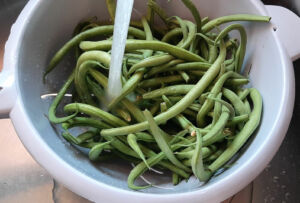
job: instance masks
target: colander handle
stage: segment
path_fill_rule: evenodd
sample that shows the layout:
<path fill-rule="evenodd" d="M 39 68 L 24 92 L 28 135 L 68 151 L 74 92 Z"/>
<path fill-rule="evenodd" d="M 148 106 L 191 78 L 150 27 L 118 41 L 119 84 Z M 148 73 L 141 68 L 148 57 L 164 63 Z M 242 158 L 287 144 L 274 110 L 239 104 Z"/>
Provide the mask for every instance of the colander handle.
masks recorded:
<path fill-rule="evenodd" d="M 3 118 L 7 118 L 9 117 L 9 113 L 13 106 L 15 102 L 16 98 L 16 94 L 14 82 L 14 77 L 11 71 L 4 68 L 0 74 L 0 119 Z"/>
<path fill-rule="evenodd" d="M 300 58 L 300 17 L 291 11 L 283 7 L 279 6 L 268 5 L 266 7 L 268 11 L 270 16 L 272 17 L 271 22 L 272 22 L 274 26 L 274 30 L 278 35 L 281 41 L 285 47 L 289 55 L 293 61 L 294 61 Z"/>

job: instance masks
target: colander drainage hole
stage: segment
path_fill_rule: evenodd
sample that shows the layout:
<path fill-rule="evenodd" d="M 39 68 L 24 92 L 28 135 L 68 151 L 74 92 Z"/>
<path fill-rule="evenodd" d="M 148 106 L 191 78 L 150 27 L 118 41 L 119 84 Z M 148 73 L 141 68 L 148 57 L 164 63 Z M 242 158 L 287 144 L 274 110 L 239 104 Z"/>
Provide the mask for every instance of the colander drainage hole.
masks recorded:
<path fill-rule="evenodd" d="M 0 91 L 4 88 L 0 86 Z"/>
<path fill-rule="evenodd" d="M 273 27 L 273 31 L 276 32 L 277 31 L 277 27 Z"/>

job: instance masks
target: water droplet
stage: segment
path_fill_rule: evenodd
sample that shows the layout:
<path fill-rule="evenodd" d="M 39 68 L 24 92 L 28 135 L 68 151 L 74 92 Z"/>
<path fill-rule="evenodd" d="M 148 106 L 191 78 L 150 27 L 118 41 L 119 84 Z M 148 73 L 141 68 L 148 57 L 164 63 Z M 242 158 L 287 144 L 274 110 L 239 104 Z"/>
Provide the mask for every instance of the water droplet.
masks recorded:
<path fill-rule="evenodd" d="M 273 179 L 273 180 L 274 183 L 278 182 L 279 178 L 278 176 L 274 176 Z"/>
<path fill-rule="evenodd" d="M 281 171 L 280 175 L 281 174 L 282 175 L 286 175 L 286 171 L 285 170 Z"/>
<path fill-rule="evenodd" d="M 286 193 L 285 194 L 285 199 L 288 200 L 290 196 L 290 193 L 288 192 Z"/>
<path fill-rule="evenodd" d="M 286 185 L 281 185 L 281 189 L 285 189 L 286 187 Z"/>

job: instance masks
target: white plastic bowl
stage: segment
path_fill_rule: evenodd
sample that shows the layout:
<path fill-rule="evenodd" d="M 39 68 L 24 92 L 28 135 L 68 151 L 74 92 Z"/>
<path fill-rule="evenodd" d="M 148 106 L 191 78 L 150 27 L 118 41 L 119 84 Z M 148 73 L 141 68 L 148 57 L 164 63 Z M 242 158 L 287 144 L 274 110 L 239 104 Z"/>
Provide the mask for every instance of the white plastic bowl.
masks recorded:
<path fill-rule="evenodd" d="M 107 19 L 108 15 L 104 0 L 68 0 L 58 1 L 30 0 L 12 28 L 10 36 L 5 48 L 4 69 L 0 76 L 0 112 L 2 116 L 9 115 L 22 142 L 35 159 L 56 179 L 75 192 L 93 201 L 101 202 L 219 202 L 239 191 L 255 178 L 264 168 L 272 158 L 279 147 L 286 133 L 292 114 L 294 98 L 294 75 L 291 60 L 299 57 L 300 49 L 300 41 L 296 38 L 300 31 L 300 21 L 298 17 L 286 9 L 279 7 L 265 6 L 258 0 L 241 1 L 237 0 L 200 0 L 196 2 L 202 16 L 216 17 L 230 14 L 243 13 L 269 15 L 273 17 L 275 24 L 257 23 L 243 23 L 247 28 L 249 38 L 244 66 L 245 71 L 251 67 L 250 77 L 252 86 L 256 87 L 262 94 L 264 106 L 261 124 L 259 129 L 242 152 L 236 163 L 229 169 L 215 177 L 203 186 L 199 186 L 198 181 L 183 183 L 171 190 L 153 188 L 143 192 L 128 190 L 126 181 L 130 166 L 120 163 L 109 163 L 94 165 L 83 155 L 63 140 L 52 127 L 45 116 L 50 104 L 40 99 L 41 94 L 57 91 L 73 65 L 69 61 L 62 63 L 51 74 L 47 85 L 42 84 L 42 75 L 51 57 L 71 36 L 72 30 L 79 21 L 85 18 L 97 15 L 99 19 Z M 192 19 L 186 8 L 178 1 L 167 2 L 162 0 L 158 1 L 170 14 Z M 145 12 L 145 1 L 137 0 L 135 6 L 140 12 Z M 168 179 L 160 178 L 162 184 Z M 283 38 L 284 49 L 279 38 Z M 288 32 L 291 27 L 293 32 Z"/>

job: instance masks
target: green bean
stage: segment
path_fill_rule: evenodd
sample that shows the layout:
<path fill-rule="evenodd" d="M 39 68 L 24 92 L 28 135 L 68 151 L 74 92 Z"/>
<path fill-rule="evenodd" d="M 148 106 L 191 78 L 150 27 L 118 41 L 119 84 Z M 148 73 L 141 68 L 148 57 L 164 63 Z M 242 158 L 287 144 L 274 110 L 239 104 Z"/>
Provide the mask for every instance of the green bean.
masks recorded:
<path fill-rule="evenodd" d="M 87 30 L 87 26 L 89 26 L 92 22 L 92 21 L 96 19 L 91 18 L 89 19 L 88 19 L 84 21 L 79 22 L 77 26 L 75 28 L 73 32 L 72 37 L 76 36 L 77 35 L 81 32 Z M 81 52 L 80 48 L 77 45 L 75 51 L 75 56 L 77 60 L 79 56 L 80 56 Z"/>
<path fill-rule="evenodd" d="M 230 113 L 228 108 L 224 106 L 222 106 L 222 112 L 218 120 L 214 126 L 212 128 L 203 138 L 203 146 L 207 146 L 214 143 L 214 142 L 218 140 L 218 136 L 223 130 L 226 124 L 230 117 Z"/>
<path fill-rule="evenodd" d="M 195 152 L 192 157 L 191 162 L 191 166 L 194 174 L 200 181 L 204 181 L 205 182 L 211 177 L 212 173 L 208 170 L 204 168 L 202 157 L 202 138 L 200 133 L 198 129 L 195 129 L 196 131 L 197 140 L 196 145 Z"/>
<path fill-rule="evenodd" d="M 235 109 L 235 110 L 239 116 L 240 115 L 247 114 L 247 111 L 244 105 L 244 104 L 234 92 L 226 88 L 223 88 L 223 92 L 222 90 L 224 96 L 232 103 Z"/>
<path fill-rule="evenodd" d="M 230 114 L 230 119 L 229 117 L 230 121 L 234 116 L 235 114 L 235 110 L 231 104 L 221 99 L 216 98 L 209 96 L 208 95 L 207 99 L 212 100 L 213 100 L 220 103 L 228 109 Z"/>
<path fill-rule="evenodd" d="M 182 44 L 178 44 L 178 46 L 184 49 L 188 49 L 188 48 L 195 39 L 196 35 L 196 27 L 193 23 L 189 21 L 185 21 L 189 31 L 188 34 L 187 39 L 185 41 L 184 40 Z M 206 60 L 202 58 L 203 62 L 204 61 Z"/>
<path fill-rule="evenodd" d="M 235 137 L 233 141 L 227 149 L 210 165 L 209 164 L 209 168 L 213 173 L 217 170 L 233 157 L 232 156 L 244 145 L 244 144 L 256 129 L 260 122 L 261 115 L 262 109 L 262 100 L 261 96 L 257 90 L 253 88 L 250 91 L 250 98 L 252 99 L 253 105 L 253 109 L 249 117 L 249 119 L 246 123 L 244 127 Z"/>
<path fill-rule="evenodd" d="M 151 114 L 148 110 L 145 110 L 144 113 L 145 116 L 148 122 L 149 122 L 150 130 L 157 143 L 161 150 L 172 163 L 178 167 L 188 172 L 190 171 L 190 169 L 183 165 L 174 155 L 169 145 L 164 138 L 161 133 L 161 131 L 155 121 Z"/>
<path fill-rule="evenodd" d="M 113 111 L 120 117 L 124 119 L 125 121 L 130 122 L 131 122 L 131 117 L 128 111 L 125 110 L 121 108 L 115 108 Z"/>
<path fill-rule="evenodd" d="M 226 81 L 224 85 L 227 86 L 235 87 L 245 85 L 249 83 L 249 79 L 239 78 L 232 78 L 234 79 L 230 79 Z"/>
<path fill-rule="evenodd" d="M 208 157 L 204 160 L 207 164 L 208 161 L 208 163 L 216 160 L 224 151 L 225 150 L 223 146 L 222 148 L 219 149 L 214 153 Z"/>
<path fill-rule="evenodd" d="M 241 92 L 240 91 L 240 95 L 239 93 L 238 95 L 241 101 L 242 100 L 243 101 L 249 94 L 250 93 L 250 89 L 246 88 Z"/>
<path fill-rule="evenodd" d="M 147 14 L 146 18 L 150 25 L 150 27 L 153 27 L 154 21 L 154 13 L 153 9 L 149 6 L 147 8 Z M 148 2 L 152 1 L 153 0 L 148 0 Z"/>
<path fill-rule="evenodd" d="M 126 126 L 127 124 L 127 123 L 115 116 L 109 113 L 98 108 L 87 104 L 77 103 L 72 103 L 70 104 L 69 104 L 64 107 L 64 111 L 68 113 L 71 112 L 81 112 L 88 115 L 100 118 L 101 119 L 105 122 L 110 124 L 113 126 Z"/>
<path fill-rule="evenodd" d="M 215 41 L 209 38 L 209 37 L 202 33 L 197 33 L 196 36 L 198 36 L 204 39 L 208 46 L 209 45 L 215 45 Z"/>
<path fill-rule="evenodd" d="M 136 152 L 146 165 L 149 169 L 150 167 L 147 162 L 144 155 L 137 142 L 137 137 L 133 134 L 129 134 L 127 137 L 127 141 L 130 147 Z"/>
<path fill-rule="evenodd" d="M 245 108 L 247 113 L 250 114 L 251 112 L 251 108 L 249 103 L 247 99 L 245 99 L 244 104 Z"/>
<path fill-rule="evenodd" d="M 160 102 L 156 102 L 150 109 L 150 111 L 152 115 L 157 114 L 155 113 L 159 110 L 160 104 Z"/>
<path fill-rule="evenodd" d="M 181 71 L 192 70 L 207 70 L 211 65 L 211 64 L 200 62 L 196 62 L 182 63 L 185 61 L 179 60 L 173 60 L 168 63 L 164 65 L 152 68 L 145 76 L 146 78 L 153 75 L 160 73 L 174 71 L 178 71 L 183 70 Z"/>
<path fill-rule="evenodd" d="M 203 17 L 205 18 L 202 18 L 201 23 L 203 27 L 206 23 L 210 22 L 209 21 L 209 18 L 207 17 Z"/>
<path fill-rule="evenodd" d="M 218 121 L 221 114 L 222 108 L 221 103 L 219 102 L 215 102 L 214 107 L 213 115 L 212 126 L 214 126 L 217 121 Z M 221 99 L 222 95 L 222 93 L 219 93 L 216 98 L 219 99 Z"/>
<path fill-rule="evenodd" d="M 87 131 L 81 134 L 76 137 L 72 136 L 69 132 L 63 132 L 62 135 L 67 141 L 77 145 L 79 145 L 86 141 L 87 140 L 91 139 L 92 138 L 97 134 L 100 132 L 97 130 L 90 130 L 88 131 Z"/>
<path fill-rule="evenodd" d="M 218 52 L 217 46 L 211 45 L 209 45 L 209 58 L 208 62 L 211 63 L 212 63 L 216 60 L 217 56 L 217 52 Z"/>
<path fill-rule="evenodd" d="M 193 148 L 192 150 L 179 152 L 176 152 L 176 156 L 180 159 L 191 159 L 194 154 L 195 154 L 195 150 Z M 209 156 L 213 151 L 213 150 L 208 147 L 202 147 L 201 149 L 202 153 L 202 157 L 205 158 Z"/>
<path fill-rule="evenodd" d="M 116 0 L 106 0 L 106 5 L 111 19 L 113 22 L 115 18 L 116 6 Z"/>
<path fill-rule="evenodd" d="M 196 22 L 197 26 L 197 32 L 201 32 L 201 30 L 202 24 L 200 15 L 198 10 L 191 0 L 182 0 L 182 1 L 185 5 L 191 12 Z"/>
<path fill-rule="evenodd" d="M 153 38 L 151 30 L 149 25 L 147 21 L 143 16 L 141 20 L 145 33 L 146 36 L 146 40 L 153 40 Z M 153 52 L 153 50 L 148 50 L 144 52 L 143 56 L 146 58 L 150 56 L 152 56 Z"/>
<path fill-rule="evenodd" d="M 152 1 L 148 1 L 148 7 L 150 7 L 162 20 L 167 26 L 169 22 L 168 21 L 168 17 L 164 10 L 161 8 L 159 6 L 155 1 L 151 0 Z"/>
<path fill-rule="evenodd" d="M 125 50 L 128 51 L 140 49 L 151 49 L 157 51 L 163 51 L 181 59 L 193 62 L 193 61 L 198 62 L 206 62 L 206 60 L 201 57 L 186 50 L 182 48 L 162 42 L 158 41 L 135 40 L 134 40 L 127 40 L 126 42 L 126 46 Z M 80 44 L 80 48 L 84 50 L 85 51 L 98 49 L 99 50 L 106 50 L 111 49 L 112 43 L 112 41 L 103 40 L 103 41 L 94 42 L 90 41 L 82 41 Z"/>
<path fill-rule="evenodd" d="M 142 186 L 136 186 L 135 187 L 134 182 L 138 176 L 139 177 L 142 174 L 148 169 L 144 162 L 142 162 L 140 163 L 132 169 L 128 177 L 128 187 L 134 190 L 146 189 L 147 188 L 151 186 L 152 185 Z M 146 160 L 149 166 L 151 167 L 155 165 L 160 162 L 162 164 L 161 160 L 166 157 L 164 152 L 160 152 L 160 153 L 150 157 L 150 158 Z M 189 175 L 179 168 L 174 167 L 170 167 L 170 165 L 165 163 L 163 166 L 167 167 L 174 172 L 178 174 L 184 178 L 188 178 L 189 176 Z M 174 150 L 178 149 L 178 146 L 173 145 L 172 148 Z M 174 143 L 171 140 L 170 144 Z"/>
<path fill-rule="evenodd" d="M 210 93 L 211 92 L 206 92 L 202 94 L 201 94 L 199 98 L 199 101 L 200 105 L 203 105 L 207 98 L 207 97 Z"/>
<path fill-rule="evenodd" d="M 121 101 L 121 102 L 134 118 L 139 122 L 141 122 L 145 120 L 143 114 L 140 109 L 135 106 L 132 102 L 125 98 Z M 108 80 L 106 76 L 105 76 L 101 73 L 97 71 L 91 70 L 90 69 L 90 74 L 105 88 L 107 88 L 108 82 Z"/>
<path fill-rule="evenodd" d="M 114 25 L 108 25 L 106 26 L 101 26 L 93 28 L 78 34 L 69 41 L 60 49 L 59 49 L 51 60 L 44 74 L 44 78 L 49 72 L 53 70 L 53 69 L 61 60 L 67 53 L 69 51 L 75 46 L 77 46 L 81 41 L 85 40 L 94 36 L 101 35 L 112 34 Z M 140 39 L 145 39 L 145 33 L 140 30 L 135 28 L 129 27 L 128 33 L 134 35 Z"/>
<path fill-rule="evenodd" d="M 123 55 L 125 56 L 123 57 L 131 58 L 139 60 L 141 60 L 145 58 L 143 55 L 131 53 L 127 53 Z"/>
<path fill-rule="evenodd" d="M 106 101 L 104 95 L 104 91 L 100 85 L 92 80 L 90 77 L 86 77 L 86 81 L 87 81 L 88 88 L 91 92 L 97 99 L 99 104 L 107 102 Z"/>
<path fill-rule="evenodd" d="M 103 150 L 105 146 L 110 144 L 110 140 L 109 142 L 100 143 L 95 145 L 96 146 L 93 146 L 89 152 L 89 159 L 93 161 L 97 160 L 97 159 Z"/>
<path fill-rule="evenodd" d="M 146 142 L 155 142 L 155 140 L 152 135 L 144 132 L 139 132 L 135 134 L 138 141 L 139 140 Z"/>
<path fill-rule="evenodd" d="M 186 41 L 188 33 L 188 29 L 186 24 L 180 17 L 176 16 L 174 16 L 174 17 L 177 21 L 179 24 L 181 28 L 182 36 L 183 34 L 183 39 L 179 42 L 178 47 L 181 43 L 182 45 L 184 41 Z M 172 17 L 170 18 L 169 19 L 173 18 Z"/>
<path fill-rule="evenodd" d="M 183 34 L 181 29 L 179 28 L 175 28 L 171 30 L 165 34 L 161 40 L 162 42 L 166 42 L 167 43 L 171 41 L 172 39 L 173 38 L 179 36 L 177 35 L 181 35 Z"/>
<path fill-rule="evenodd" d="M 142 174 L 148 169 L 144 162 L 142 162 L 138 164 L 138 165 L 133 168 L 128 176 L 127 183 L 128 181 L 128 186 L 130 189 L 137 190 L 145 189 L 151 187 L 151 185 L 142 186 L 138 186 L 134 185 L 134 182 L 138 176 L 139 177 Z M 146 160 L 146 161 L 150 167 L 156 164 L 162 160 L 164 158 L 163 153 L 160 153 L 159 155 L 153 156 Z"/>
<path fill-rule="evenodd" d="M 179 184 L 180 180 L 178 174 L 176 173 L 172 173 L 172 181 L 173 185 L 175 185 Z"/>
<path fill-rule="evenodd" d="M 205 72 L 203 71 L 189 71 L 190 74 L 194 76 L 200 77 L 204 76 Z"/>
<path fill-rule="evenodd" d="M 215 41 L 216 42 L 221 39 L 223 39 L 225 35 L 227 35 L 230 31 L 234 30 L 238 30 L 239 31 L 241 36 L 241 40 L 240 45 L 236 53 L 236 57 L 237 59 L 235 63 L 235 71 L 239 73 L 241 70 L 242 65 L 244 60 L 246 50 L 247 36 L 245 28 L 242 25 L 238 24 L 232 24 L 225 28 L 218 36 Z"/>
<path fill-rule="evenodd" d="M 145 119 L 143 114 L 141 110 L 132 102 L 126 98 L 124 98 L 121 102 L 124 106 L 130 113 L 135 119 L 135 120 L 139 122 L 143 122 Z"/>
<path fill-rule="evenodd" d="M 180 75 L 173 75 L 169 76 L 163 77 L 158 77 L 146 80 L 143 80 L 143 81 L 139 83 L 139 86 L 143 88 L 155 87 L 159 86 L 163 84 L 167 84 L 176 82 L 180 82 L 184 80 L 183 79 Z"/>
<path fill-rule="evenodd" d="M 108 104 L 108 108 L 111 109 L 117 104 L 130 93 L 136 89 L 138 85 L 138 84 L 141 80 L 143 78 L 144 72 L 143 70 L 137 72 L 132 76 L 131 76 L 129 80 L 125 83 L 123 87 L 120 95 L 116 97 Z"/>
<path fill-rule="evenodd" d="M 104 139 L 108 141 L 110 141 L 110 145 L 116 149 L 117 150 L 124 154 L 132 157 L 140 159 L 138 158 L 140 158 L 138 154 L 128 146 L 121 141 L 117 137 L 105 136 L 104 135 Z"/>
<path fill-rule="evenodd" d="M 69 120 L 65 123 L 64 123 L 63 127 L 65 130 L 69 129 L 73 127 L 82 126 L 89 126 L 100 129 L 109 128 L 113 127 L 109 125 L 100 120 L 93 118 L 79 117 L 75 117 Z"/>
<path fill-rule="evenodd" d="M 161 102 L 163 103 L 160 103 L 160 107 L 161 113 L 166 111 L 167 109 L 166 103 L 165 102 Z"/>
<path fill-rule="evenodd" d="M 201 106 L 200 104 L 191 104 L 188 108 L 194 111 L 198 112 L 200 110 Z"/>
<path fill-rule="evenodd" d="M 185 109 L 182 113 L 186 115 L 191 116 L 193 118 L 195 118 L 197 115 L 197 113 L 190 109 Z"/>
<path fill-rule="evenodd" d="M 88 60 L 89 61 L 85 61 L 79 66 L 77 72 L 75 69 L 75 75 L 74 82 L 76 90 L 82 102 L 92 105 L 96 106 L 96 105 L 92 98 L 90 92 L 89 94 L 88 86 L 86 82 L 86 74 L 90 68 L 93 68 L 99 65 L 99 62 Z"/>
<path fill-rule="evenodd" d="M 144 94 L 143 95 L 143 99 L 151 99 L 157 97 L 161 97 L 163 95 L 176 95 L 185 94 L 189 92 L 194 86 L 195 85 L 172 85 L 174 86 L 170 86 L 163 88 L 151 91 L 152 92 L 148 92 Z"/>
<path fill-rule="evenodd" d="M 129 71 L 128 74 L 131 74 L 137 70 L 141 69 L 142 68 L 146 68 L 161 65 L 166 63 L 174 59 L 174 57 L 168 54 L 163 54 L 165 55 L 161 55 L 149 57 L 132 66 Z"/>
<path fill-rule="evenodd" d="M 62 123 L 70 119 L 74 118 L 77 114 L 79 112 L 75 112 L 71 115 L 64 117 L 62 117 L 60 118 L 55 116 L 57 107 L 61 101 L 69 87 L 70 87 L 74 80 L 74 71 L 69 77 L 66 82 L 58 93 L 51 105 L 50 105 L 48 113 L 48 117 L 49 121 L 56 124 L 58 123 Z"/>
<path fill-rule="evenodd" d="M 76 70 L 78 71 L 78 69 L 81 65 L 84 62 L 90 60 L 95 61 L 99 61 L 97 62 L 102 63 L 107 67 L 109 67 L 110 63 L 110 54 L 107 53 L 102 51 L 94 51 L 96 50 L 92 51 L 85 52 L 78 58 L 76 66 Z"/>
<path fill-rule="evenodd" d="M 271 18 L 271 17 L 266 16 L 262 16 L 245 14 L 237 14 L 233 15 L 223 16 L 210 21 L 203 26 L 202 29 L 203 32 L 206 33 L 208 32 L 217 26 L 218 26 L 224 23 L 235 21 L 250 21 L 265 22 L 269 22 Z"/>
<path fill-rule="evenodd" d="M 208 44 L 204 43 L 206 42 L 200 39 L 200 54 L 204 59 L 208 61 L 209 59 L 209 53 L 207 45 Z M 197 38 L 197 33 L 196 36 Z"/>
<path fill-rule="evenodd" d="M 182 71 L 178 71 L 178 72 L 187 84 L 189 82 L 191 78 L 190 77 L 186 72 Z"/>
<path fill-rule="evenodd" d="M 236 125 L 237 124 L 245 122 L 249 119 L 249 115 L 248 114 L 244 114 L 242 115 L 233 117 L 230 121 L 228 121 L 226 125 L 227 127 Z M 250 110 L 251 112 L 251 109 Z"/>

